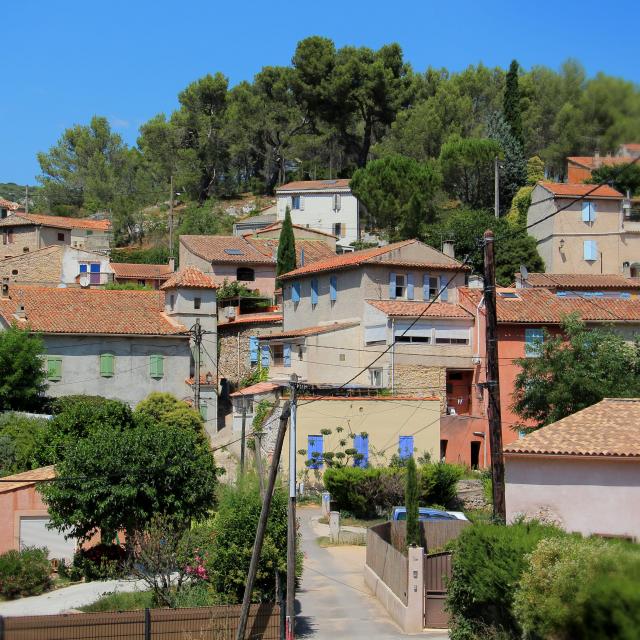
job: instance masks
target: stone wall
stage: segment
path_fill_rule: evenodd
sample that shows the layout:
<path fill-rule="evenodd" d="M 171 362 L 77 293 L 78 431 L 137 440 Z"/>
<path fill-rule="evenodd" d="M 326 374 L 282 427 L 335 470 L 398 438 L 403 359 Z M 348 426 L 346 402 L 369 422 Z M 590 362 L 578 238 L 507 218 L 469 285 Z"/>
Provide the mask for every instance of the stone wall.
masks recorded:
<path fill-rule="evenodd" d="M 440 398 L 441 412 L 444 413 L 446 409 L 446 367 L 414 365 L 396 365 L 394 372 L 394 393 L 398 395 L 423 396 L 436 396 Z"/>

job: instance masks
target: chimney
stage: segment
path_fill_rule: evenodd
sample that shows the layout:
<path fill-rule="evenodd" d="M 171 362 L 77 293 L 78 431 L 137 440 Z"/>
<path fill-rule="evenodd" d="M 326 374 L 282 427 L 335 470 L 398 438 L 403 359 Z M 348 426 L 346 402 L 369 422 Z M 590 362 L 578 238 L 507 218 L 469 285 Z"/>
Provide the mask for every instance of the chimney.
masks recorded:
<path fill-rule="evenodd" d="M 17 308 L 14 314 L 14 317 L 18 319 L 24 320 L 28 319 L 27 318 L 26 312 L 24 304 L 20 303 Z"/>
<path fill-rule="evenodd" d="M 175 272 L 175 258 L 171 257 L 170 259 L 169 257 L 168 265 L 171 272 Z"/>
<path fill-rule="evenodd" d="M 482 276 L 474 274 L 469 276 L 468 283 L 468 287 L 471 289 L 484 289 L 484 280 Z"/>
<path fill-rule="evenodd" d="M 631 277 L 631 273 L 630 264 L 629 262 L 624 262 L 623 265 L 623 275 L 626 279 Z"/>
<path fill-rule="evenodd" d="M 449 257 L 453 259 L 455 258 L 455 247 L 453 241 L 448 240 L 442 242 L 442 252 Z"/>
<path fill-rule="evenodd" d="M 600 155 L 599 150 L 596 150 L 594 153 L 594 167 L 596 168 L 600 167 L 601 163 L 600 159 Z"/>
<path fill-rule="evenodd" d="M 3 277 L 2 280 L 2 288 L 0 297 L 3 299 L 8 299 L 9 297 L 9 278 L 7 277 Z"/>

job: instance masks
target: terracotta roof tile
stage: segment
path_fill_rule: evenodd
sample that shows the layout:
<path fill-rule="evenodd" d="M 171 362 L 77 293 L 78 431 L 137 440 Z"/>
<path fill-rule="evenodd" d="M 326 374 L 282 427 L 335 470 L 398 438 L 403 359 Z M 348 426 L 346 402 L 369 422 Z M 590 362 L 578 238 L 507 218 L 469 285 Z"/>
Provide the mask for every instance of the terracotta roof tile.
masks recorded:
<path fill-rule="evenodd" d="M 275 230 L 280 230 L 282 227 L 282 221 L 277 221 L 267 226 L 256 230 L 252 232 L 248 232 L 244 235 L 251 235 L 258 236 L 262 234 L 262 233 L 271 232 Z M 337 239 L 337 236 L 311 227 L 306 227 L 296 224 L 292 224 L 293 229 L 299 229 L 305 231 L 315 234 L 326 236 L 332 238 Z"/>
<path fill-rule="evenodd" d="M 285 331 L 268 335 L 259 336 L 259 340 L 272 340 L 286 338 L 304 337 L 322 334 L 354 327 L 359 325 L 359 322 L 347 322 L 337 323 L 312 327 L 306 327 L 301 329 Z"/>
<path fill-rule="evenodd" d="M 281 323 L 283 320 L 283 314 L 268 314 L 244 314 L 238 315 L 235 319 L 228 322 L 218 324 L 218 329 L 244 324 L 275 323 Z"/>
<path fill-rule="evenodd" d="M 183 288 L 209 289 L 217 289 L 218 285 L 212 277 L 203 273 L 201 270 L 193 266 L 188 266 L 173 274 L 167 281 L 162 284 L 160 288 L 164 290 L 180 287 Z"/>
<path fill-rule="evenodd" d="M 116 278 L 137 278 L 160 279 L 168 279 L 173 273 L 169 265 L 163 264 L 149 264 L 127 263 L 116 263 L 112 262 L 110 265 L 114 272 Z"/>
<path fill-rule="evenodd" d="M 298 181 L 291 182 L 280 186 L 276 188 L 276 192 L 285 191 L 302 191 L 306 190 L 321 191 L 331 191 L 339 189 L 341 190 L 348 189 L 350 181 L 349 179 L 335 179 L 333 180 L 320 180 Z"/>
<path fill-rule="evenodd" d="M 470 319 L 474 316 L 460 305 L 444 302 L 438 302 L 430 303 L 422 301 L 372 300 L 367 300 L 366 302 L 389 316 L 396 317 L 419 317 L 455 318 Z"/>
<path fill-rule="evenodd" d="M 230 394 L 230 397 L 240 397 L 248 395 L 252 395 L 266 393 L 279 389 L 282 385 L 270 382 L 260 382 L 250 386 L 244 388 Z"/>
<path fill-rule="evenodd" d="M 0 198 L 0 208 L 5 208 L 12 211 L 16 210 L 20 208 L 20 204 L 3 198 Z"/>
<path fill-rule="evenodd" d="M 83 218 L 76 218 L 35 214 L 17 213 L 0 221 L 0 226 L 11 226 L 35 224 L 57 228 L 74 229 L 84 229 L 104 231 L 111 231 L 111 223 L 107 220 L 91 220 Z"/>
<path fill-rule="evenodd" d="M 263 254 L 243 237 L 235 236 L 189 235 L 181 235 L 180 241 L 189 251 L 209 262 L 222 263 L 271 264 L 275 261 Z"/>
<path fill-rule="evenodd" d="M 608 185 L 600 186 L 589 184 L 579 184 L 557 183 L 541 181 L 537 183 L 545 188 L 549 192 L 559 197 L 580 197 L 589 194 L 587 197 L 597 199 L 605 198 L 622 199 L 623 195 Z"/>
<path fill-rule="evenodd" d="M 304 264 L 306 265 L 314 263 L 320 260 L 331 258 L 336 256 L 335 251 L 323 241 L 317 240 L 297 239 L 295 243 L 296 253 L 296 264 L 300 265 L 302 261 L 302 253 L 304 249 Z M 270 257 L 275 265 L 277 257 L 278 240 L 274 239 L 260 238 L 246 238 L 246 240 L 264 255 Z"/>
<path fill-rule="evenodd" d="M 526 287 L 541 287 L 555 289 L 578 289 L 583 290 L 616 289 L 624 290 L 633 289 L 640 289 L 640 278 L 628 278 L 620 274 L 561 274 L 539 273 L 529 273 L 526 282 Z"/>
<path fill-rule="evenodd" d="M 71 334 L 92 335 L 99 334 L 134 335 L 176 335 L 185 332 L 186 328 L 170 319 L 163 311 L 164 293 L 156 291 L 115 291 L 99 289 L 53 288 L 25 285 L 10 285 L 8 298 L 0 298 L 0 315 L 7 323 L 18 322 L 18 324 L 46 334 Z M 25 305 L 26 320 L 16 320 L 15 314 L 19 304 Z"/>
<path fill-rule="evenodd" d="M 298 396 L 298 399 L 324 401 L 346 401 L 350 402 L 371 401 L 384 401 L 388 402 L 399 401 L 413 401 L 417 402 L 432 401 L 440 401 L 440 398 L 433 396 L 409 396 L 405 395 L 387 396 L 364 396 L 357 395 L 353 396 Z"/>
<path fill-rule="evenodd" d="M 50 480 L 56 477 L 56 473 L 53 465 L 51 465 L 4 477 L 2 483 L 0 483 L 0 493 L 4 493 L 18 489 L 35 485 L 39 481 Z"/>
<path fill-rule="evenodd" d="M 505 453 L 521 454 L 573 455 L 582 456 L 631 457 L 640 459 L 640 398 L 605 399 L 600 402 L 529 434 L 523 438 L 508 445 L 504 448 Z"/>
<path fill-rule="evenodd" d="M 592 170 L 597 168 L 600 166 L 614 166 L 631 162 L 634 159 L 630 156 L 601 156 L 597 159 L 592 156 L 574 156 L 570 157 L 567 157 L 567 161 L 571 162 Z"/>

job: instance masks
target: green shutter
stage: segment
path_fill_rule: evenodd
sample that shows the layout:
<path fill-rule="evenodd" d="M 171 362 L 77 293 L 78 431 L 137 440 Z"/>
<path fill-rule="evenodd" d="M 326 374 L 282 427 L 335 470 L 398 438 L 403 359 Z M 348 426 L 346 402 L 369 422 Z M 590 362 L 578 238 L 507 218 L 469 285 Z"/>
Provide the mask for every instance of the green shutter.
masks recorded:
<path fill-rule="evenodd" d="M 53 381 L 57 381 L 61 380 L 62 376 L 62 357 L 58 356 L 47 356 L 47 376 L 49 380 Z"/>
<path fill-rule="evenodd" d="M 114 360 L 115 358 L 113 354 L 100 354 L 100 375 L 103 377 L 112 377 L 114 374 Z"/>
<path fill-rule="evenodd" d="M 150 374 L 152 378 L 162 378 L 164 375 L 164 368 L 163 363 L 164 357 L 161 355 L 150 355 Z"/>
<path fill-rule="evenodd" d="M 206 423 L 207 420 L 207 407 L 208 409 L 206 402 L 201 402 L 200 405 L 200 414 L 202 418 Z"/>

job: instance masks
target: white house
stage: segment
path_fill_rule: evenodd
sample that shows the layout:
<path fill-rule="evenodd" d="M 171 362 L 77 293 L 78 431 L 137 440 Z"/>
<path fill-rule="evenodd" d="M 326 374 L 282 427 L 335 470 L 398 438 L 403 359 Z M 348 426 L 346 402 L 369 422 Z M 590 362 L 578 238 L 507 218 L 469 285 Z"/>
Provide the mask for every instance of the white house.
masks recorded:
<path fill-rule="evenodd" d="M 285 184 L 276 189 L 277 203 L 277 220 L 284 220 L 286 208 L 290 208 L 293 223 L 333 234 L 338 238 L 337 245 L 338 251 L 352 251 L 351 243 L 357 241 L 360 237 L 359 202 L 350 190 L 348 179 L 298 181 Z"/>

